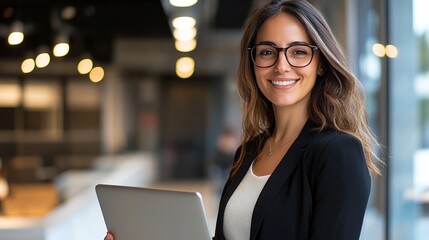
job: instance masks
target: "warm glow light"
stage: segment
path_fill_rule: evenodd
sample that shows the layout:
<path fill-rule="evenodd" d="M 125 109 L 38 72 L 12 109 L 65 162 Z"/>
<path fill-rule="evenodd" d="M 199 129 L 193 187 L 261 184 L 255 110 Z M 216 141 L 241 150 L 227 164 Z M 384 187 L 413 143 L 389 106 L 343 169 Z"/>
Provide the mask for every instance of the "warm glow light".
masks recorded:
<path fill-rule="evenodd" d="M 9 191 L 9 186 L 5 178 L 4 178 L 0 176 L 0 201 L 5 199 L 8 195 Z"/>
<path fill-rule="evenodd" d="M 32 83 L 24 86 L 23 103 L 25 108 L 34 109 L 45 109 L 50 108 L 56 105 L 58 101 L 58 87 L 54 85 L 36 84 Z"/>
<path fill-rule="evenodd" d="M 80 74 L 86 74 L 90 72 L 93 66 L 93 63 L 91 59 L 85 58 L 87 59 L 82 59 L 78 64 L 77 69 Z"/>
<path fill-rule="evenodd" d="M 39 68 L 43 68 L 47 66 L 48 65 L 50 61 L 50 57 L 48 53 L 40 53 L 36 58 L 35 62 L 37 67 Z"/>
<path fill-rule="evenodd" d="M 174 29 L 173 34 L 173 35 L 176 40 L 185 41 L 190 40 L 196 37 L 197 32 L 195 27 L 191 27 L 193 28 L 181 29 Z"/>
<path fill-rule="evenodd" d="M 64 10 L 61 11 L 61 15 L 63 19 L 68 20 L 69 20 L 73 19 L 76 15 L 76 8 L 72 6 L 68 6 L 62 9 Z"/>
<path fill-rule="evenodd" d="M 24 36 L 25 35 L 21 32 L 12 32 L 8 37 L 8 43 L 11 45 L 17 45 L 23 42 Z"/>
<path fill-rule="evenodd" d="M 197 43 L 195 39 L 190 39 L 192 40 L 182 41 L 176 40 L 175 43 L 175 47 L 178 51 L 183 52 L 188 52 L 193 51 L 196 47 Z"/>
<path fill-rule="evenodd" d="M 33 71 L 35 67 L 35 62 L 32 58 L 28 58 L 23 61 L 21 65 L 21 69 L 23 73 L 29 73 Z"/>
<path fill-rule="evenodd" d="M 57 57 L 62 57 L 68 54 L 70 48 L 68 43 L 62 42 L 64 43 L 59 43 L 54 46 L 53 51 L 53 55 Z"/>
<path fill-rule="evenodd" d="M 386 53 L 386 49 L 385 48 L 382 44 L 378 43 L 377 43 L 373 45 L 372 50 L 374 54 L 375 55 L 379 57 L 384 57 Z"/>
<path fill-rule="evenodd" d="M 183 16 L 184 17 L 178 17 L 172 20 L 172 24 L 174 28 L 179 29 L 183 29 L 195 27 L 196 23 L 196 22 L 195 18 Z"/>
<path fill-rule="evenodd" d="M 93 82 L 98 82 L 102 80 L 104 76 L 104 69 L 100 67 L 95 67 L 90 71 L 89 76 L 90 80 Z"/>
<path fill-rule="evenodd" d="M 19 84 L 15 83 L 0 83 L 0 106 L 7 107 L 16 107 L 19 105 L 21 98 L 21 90 Z"/>
<path fill-rule="evenodd" d="M 3 201 L 8 196 L 9 190 L 9 186 L 6 180 L 3 176 L 0 175 L 0 201 Z M 1 157 L 0 159 L 0 171 L 2 171 L 3 166 Z"/>
<path fill-rule="evenodd" d="M 195 5 L 198 1 L 199 0 L 170 0 L 170 4 L 176 7 L 187 7 Z"/>
<path fill-rule="evenodd" d="M 195 65 L 195 61 L 192 58 L 188 57 L 183 57 L 179 59 L 178 59 L 176 63 L 176 74 L 181 78 L 189 78 L 194 72 Z"/>
<path fill-rule="evenodd" d="M 21 43 L 24 39 L 24 26 L 22 22 L 20 21 L 16 21 L 14 22 L 13 22 L 10 29 L 10 33 L 8 37 L 8 43 L 11 45 L 17 45 Z"/>
<path fill-rule="evenodd" d="M 387 45 L 386 48 L 386 55 L 391 58 L 396 58 L 398 54 L 398 49 L 393 45 Z"/>

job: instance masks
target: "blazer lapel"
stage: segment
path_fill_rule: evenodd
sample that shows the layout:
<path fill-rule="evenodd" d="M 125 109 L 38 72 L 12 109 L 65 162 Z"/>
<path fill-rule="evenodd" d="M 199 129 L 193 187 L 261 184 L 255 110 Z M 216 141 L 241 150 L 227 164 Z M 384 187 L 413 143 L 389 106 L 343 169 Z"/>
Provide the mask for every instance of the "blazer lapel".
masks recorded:
<path fill-rule="evenodd" d="M 255 240 L 264 216 L 270 206 L 273 199 L 281 189 L 283 185 L 288 179 L 297 166 L 302 157 L 301 157 L 311 138 L 311 131 L 313 124 L 309 121 L 307 121 L 298 137 L 292 145 L 282 160 L 276 168 L 268 180 L 261 193 L 256 203 L 252 217 L 250 240 Z"/>

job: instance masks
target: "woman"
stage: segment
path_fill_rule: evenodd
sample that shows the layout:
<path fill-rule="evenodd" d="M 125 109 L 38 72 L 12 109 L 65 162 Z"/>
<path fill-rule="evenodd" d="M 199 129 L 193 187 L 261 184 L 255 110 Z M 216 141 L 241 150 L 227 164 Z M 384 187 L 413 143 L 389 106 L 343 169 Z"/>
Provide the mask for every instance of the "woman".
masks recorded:
<path fill-rule="evenodd" d="M 241 44 L 241 60 L 238 75 L 238 89 L 243 101 L 243 141 L 237 152 L 231 174 L 222 194 L 214 239 L 270 239 L 348 239 L 359 239 L 363 219 L 370 191 L 370 174 L 380 173 L 372 159 L 377 159 L 372 147 L 377 144 L 367 123 L 362 86 L 352 73 L 342 52 L 322 14 L 305 0 L 290 1 L 274 1 L 257 10 L 248 21 Z"/>
<path fill-rule="evenodd" d="M 380 173 L 373 159 L 378 160 L 372 147 L 377 144 L 367 123 L 362 86 L 352 73 L 342 52 L 322 14 L 307 2 L 302 0 L 274 1 L 262 7 L 253 14 L 247 23 L 241 45 L 241 60 L 238 73 L 238 89 L 243 101 L 243 140 L 236 153 L 234 163 L 228 180 L 224 187 L 220 203 L 214 239 L 219 240 L 259 239 L 264 240 L 287 239 L 311 239 L 348 240 L 359 239 L 363 219 L 370 191 L 371 180 L 369 175 Z"/>

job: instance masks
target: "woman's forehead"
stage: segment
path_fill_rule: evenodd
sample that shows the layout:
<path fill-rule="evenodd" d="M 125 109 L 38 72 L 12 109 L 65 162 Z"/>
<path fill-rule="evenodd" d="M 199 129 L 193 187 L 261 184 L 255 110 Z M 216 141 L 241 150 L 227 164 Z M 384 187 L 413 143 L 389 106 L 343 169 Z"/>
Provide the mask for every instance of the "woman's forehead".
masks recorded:
<path fill-rule="evenodd" d="M 263 42 L 267 41 L 272 42 L 279 46 L 285 46 L 293 42 L 305 42 L 309 43 L 312 42 L 303 24 L 295 17 L 289 14 L 284 13 L 280 13 L 275 15 L 268 18 L 261 26 L 258 31 L 256 36 L 255 43 Z"/>

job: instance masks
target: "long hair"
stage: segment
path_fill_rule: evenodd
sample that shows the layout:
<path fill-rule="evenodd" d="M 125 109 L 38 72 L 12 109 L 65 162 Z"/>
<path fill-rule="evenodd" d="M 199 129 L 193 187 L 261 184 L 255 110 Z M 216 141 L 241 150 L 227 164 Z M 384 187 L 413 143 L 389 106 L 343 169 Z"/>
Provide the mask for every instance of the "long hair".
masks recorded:
<path fill-rule="evenodd" d="M 316 124 L 318 131 L 332 129 L 349 134 L 357 138 L 362 144 L 367 166 L 370 172 L 374 175 L 381 174 L 376 163 L 380 160 L 374 150 L 374 146 L 379 146 L 375 137 L 368 125 L 367 114 L 365 107 L 365 93 L 362 85 L 352 72 L 344 53 L 334 36 L 322 13 L 308 2 L 303 0 L 292 0 L 288 1 L 273 1 L 256 10 L 246 23 L 243 37 L 241 41 L 241 56 L 237 79 L 238 91 L 242 99 L 243 135 L 238 158 L 230 171 L 233 177 L 241 165 L 247 151 L 246 143 L 267 132 L 275 125 L 274 112 L 271 102 L 262 94 L 257 85 L 254 73 L 254 68 L 247 49 L 255 43 L 256 36 L 262 24 L 269 18 L 277 14 L 289 14 L 297 18 L 304 26 L 307 33 L 320 50 L 320 60 L 324 71 L 322 76 L 318 76 L 316 83 L 312 90 L 308 109 L 310 120 Z M 261 144 L 262 137 L 255 140 Z"/>

